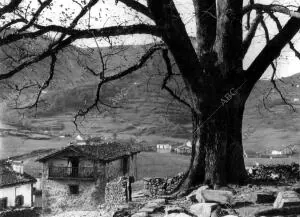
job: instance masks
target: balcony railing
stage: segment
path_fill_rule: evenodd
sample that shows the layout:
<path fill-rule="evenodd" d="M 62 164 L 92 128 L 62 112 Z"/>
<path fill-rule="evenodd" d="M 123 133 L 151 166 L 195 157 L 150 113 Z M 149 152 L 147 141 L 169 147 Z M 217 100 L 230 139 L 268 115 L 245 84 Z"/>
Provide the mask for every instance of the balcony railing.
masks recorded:
<path fill-rule="evenodd" d="M 49 178 L 94 178 L 94 168 L 92 167 L 55 167 L 51 166 L 53 167 L 49 167 Z"/>

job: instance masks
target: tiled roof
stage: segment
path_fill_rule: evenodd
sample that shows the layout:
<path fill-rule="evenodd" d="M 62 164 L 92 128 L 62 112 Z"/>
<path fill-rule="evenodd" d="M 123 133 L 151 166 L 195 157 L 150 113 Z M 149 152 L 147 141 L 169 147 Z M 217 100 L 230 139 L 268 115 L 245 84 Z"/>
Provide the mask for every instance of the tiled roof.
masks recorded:
<path fill-rule="evenodd" d="M 38 161 L 42 162 L 46 161 L 51 158 L 55 158 L 55 156 L 63 152 L 70 151 L 76 152 L 80 155 L 84 156 L 90 159 L 104 161 L 111 161 L 115 160 L 124 156 L 128 156 L 139 152 L 141 151 L 141 148 L 140 148 L 135 145 L 127 143 L 120 143 L 114 142 L 104 143 L 102 142 L 100 143 L 92 141 L 88 141 L 86 145 L 71 145 L 63 148 L 43 157 L 37 160 Z"/>
<path fill-rule="evenodd" d="M 12 186 L 22 184 L 28 183 L 32 183 L 36 182 L 36 179 L 28 174 L 26 173 L 20 174 L 22 173 L 18 173 L 12 169 L 10 165 L 6 163 L 2 163 L 1 165 L 0 163 L 0 188 Z"/>

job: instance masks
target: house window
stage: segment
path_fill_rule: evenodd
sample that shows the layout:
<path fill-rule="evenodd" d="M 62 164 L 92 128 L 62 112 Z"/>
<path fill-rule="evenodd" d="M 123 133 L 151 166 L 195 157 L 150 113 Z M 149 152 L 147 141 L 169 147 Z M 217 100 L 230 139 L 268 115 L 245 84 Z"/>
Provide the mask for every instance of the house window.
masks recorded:
<path fill-rule="evenodd" d="M 24 196 L 22 195 L 18 195 L 17 197 L 16 195 L 15 202 L 15 206 L 18 207 L 22 206 L 24 203 Z"/>
<path fill-rule="evenodd" d="M 69 185 L 69 188 L 70 194 L 75 194 L 75 195 L 79 193 L 79 185 Z"/>
<path fill-rule="evenodd" d="M 0 210 L 2 210 L 7 208 L 7 197 L 3 197 L 5 198 L 0 198 Z"/>

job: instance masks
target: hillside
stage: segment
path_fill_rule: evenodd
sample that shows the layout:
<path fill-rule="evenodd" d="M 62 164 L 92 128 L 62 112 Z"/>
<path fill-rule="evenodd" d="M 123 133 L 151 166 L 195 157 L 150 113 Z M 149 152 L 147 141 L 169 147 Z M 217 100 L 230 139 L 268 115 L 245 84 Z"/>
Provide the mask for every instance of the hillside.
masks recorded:
<path fill-rule="evenodd" d="M 116 99 L 120 108 L 116 109 L 101 106 L 101 112 L 93 111 L 83 120 L 79 120 L 79 126 L 82 133 L 111 136 L 128 137 L 156 142 L 168 140 L 180 142 L 191 137 L 191 120 L 189 111 L 184 107 L 173 100 L 166 92 L 161 89 L 165 66 L 158 53 L 146 64 L 146 66 L 127 77 L 123 79 L 104 86 L 101 93 L 101 100 L 109 104 Z M 48 90 L 44 92 L 37 111 L 25 111 L 26 118 L 21 121 L 15 111 L 7 110 L 2 120 L 6 122 L 24 126 L 50 130 L 58 126 L 60 133 L 76 133 L 72 120 L 77 111 L 92 103 L 95 93 L 98 77 L 96 77 L 83 66 L 87 65 L 99 73 L 103 67 L 99 61 L 99 52 L 96 48 L 88 50 L 74 47 L 60 54 L 56 67 L 56 75 Z M 259 150 L 263 148 L 278 148 L 291 143 L 300 145 L 300 120 L 297 113 L 293 112 L 281 99 L 279 94 L 275 90 L 269 91 L 273 84 L 261 79 L 253 90 L 246 104 L 243 129 L 245 146 L 252 150 Z M 107 74 L 115 73 L 135 63 L 136 59 L 144 52 L 147 46 L 125 46 L 127 47 L 103 48 L 100 52 L 106 57 Z M 279 87 L 289 102 L 293 103 L 296 109 L 299 108 L 300 88 L 296 85 L 300 84 L 300 73 L 277 81 Z M 35 66 L 36 70 L 27 73 L 34 73 L 35 78 L 42 79 L 47 73 L 49 62 L 43 61 Z M 32 99 L 34 91 L 32 90 L 22 102 L 26 106 Z M 28 71 L 25 71 L 13 80 L 22 82 Z M 181 83 L 180 78 L 171 84 Z M 5 91 L 5 86 L 0 84 L 0 89 Z"/>

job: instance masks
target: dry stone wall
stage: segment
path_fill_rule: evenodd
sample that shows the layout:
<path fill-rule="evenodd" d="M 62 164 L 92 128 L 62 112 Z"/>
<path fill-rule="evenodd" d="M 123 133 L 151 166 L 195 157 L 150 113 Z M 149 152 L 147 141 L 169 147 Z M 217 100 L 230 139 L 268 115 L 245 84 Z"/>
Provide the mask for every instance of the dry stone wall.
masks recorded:
<path fill-rule="evenodd" d="M 163 178 L 157 178 L 159 177 L 151 178 L 144 178 L 144 189 L 146 189 L 151 196 L 161 195 L 170 194 L 179 183 L 180 183 L 184 176 L 184 173 L 180 173 L 175 176 L 170 178 L 169 177 Z"/>
<path fill-rule="evenodd" d="M 123 203 L 127 201 L 126 194 L 127 196 L 126 185 L 127 187 L 128 178 L 126 177 L 120 177 L 106 184 L 105 191 L 105 202 L 108 203 Z"/>
<path fill-rule="evenodd" d="M 21 209 L 17 209 L 2 211 L 0 213 L 0 217 L 38 217 L 39 215 L 39 213 L 37 209 L 33 208 L 19 208 Z"/>

